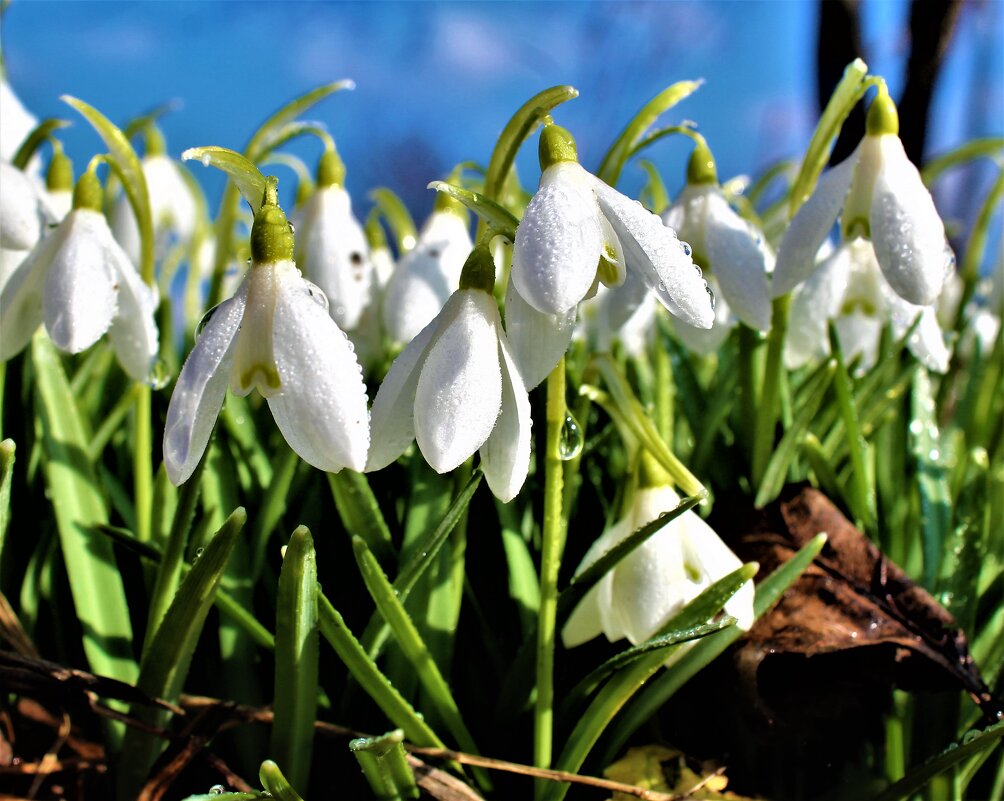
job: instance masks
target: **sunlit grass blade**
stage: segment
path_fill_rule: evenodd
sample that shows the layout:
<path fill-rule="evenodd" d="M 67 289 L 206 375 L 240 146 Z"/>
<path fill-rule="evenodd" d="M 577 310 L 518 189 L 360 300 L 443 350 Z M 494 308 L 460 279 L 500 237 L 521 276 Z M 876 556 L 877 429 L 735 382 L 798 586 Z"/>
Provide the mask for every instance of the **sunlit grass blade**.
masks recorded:
<path fill-rule="evenodd" d="M 925 184 L 929 187 L 946 171 L 980 158 L 986 158 L 997 161 L 1004 148 L 1004 138 L 996 137 L 972 139 L 953 149 L 928 160 L 921 170 L 921 175 Z"/>
<path fill-rule="evenodd" d="M 940 566 L 944 544 L 948 535 L 951 516 L 951 501 L 947 470 L 937 423 L 929 376 L 924 368 L 918 367 L 915 372 L 911 397 L 910 452 L 914 463 L 921 508 L 920 523 L 924 562 L 924 586 L 933 589 Z"/>
<path fill-rule="evenodd" d="M 10 521 L 11 493 L 11 488 L 16 447 L 14 441 L 10 439 L 0 440 L 0 559 L 2 556 L 6 535 Z"/>
<path fill-rule="evenodd" d="M 137 686 L 149 696 L 174 701 L 179 696 L 207 615 L 222 577 L 228 559 L 246 519 L 246 512 L 239 507 L 229 517 L 205 549 L 180 586 L 142 661 Z M 129 729 L 123 747 L 118 795 L 123 798 L 134 797 L 163 743 L 160 739 L 140 729 Z M 142 720 L 154 724 L 164 723 L 166 712 L 135 707 L 130 712 Z"/>
<path fill-rule="evenodd" d="M 532 637 L 536 624 L 536 615 L 539 608 L 539 584 L 535 566 L 529 547 L 520 530 L 516 509 L 510 504 L 504 504 L 495 501 L 501 529 L 502 543 L 506 558 L 509 594 L 516 606 L 520 621 L 523 638 Z"/>
<path fill-rule="evenodd" d="M 267 760 L 260 766 L 259 779 L 263 787 L 267 790 L 271 797 L 283 801 L 304 801 L 287 780 L 279 766 L 273 760 Z"/>
<path fill-rule="evenodd" d="M 514 241 L 518 220 L 506 209 L 493 200 L 479 193 L 453 185 L 444 181 L 433 181 L 426 187 L 446 194 L 461 202 L 473 212 L 497 234 L 507 237 L 510 241 Z"/>
<path fill-rule="evenodd" d="M 399 729 L 378 737 L 358 738 L 351 741 L 349 747 L 357 759 L 372 788 L 379 798 L 393 798 L 400 799 L 419 798 L 420 794 L 413 772 L 408 764 L 406 753 L 403 746 L 403 732 Z"/>
<path fill-rule="evenodd" d="M 391 564 L 395 556 L 394 548 L 389 529 L 378 503 L 371 489 L 366 475 L 349 469 L 344 469 L 337 473 L 327 473 L 327 478 L 338 513 L 347 532 L 352 536 L 357 536 L 364 540 L 369 548 L 383 565 Z"/>
<path fill-rule="evenodd" d="M 132 683 L 137 678 L 137 667 L 131 652 L 132 630 L 125 592 L 110 543 L 92 531 L 93 526 L 109 523 L 102 492 L 86 454 L 86 441 L 80 416 L 56 350 L 44 334 L 38 333 L 32 340 L 32 356 L 44 459 L 43 465 L 51 498 L 58 499 L 54 506 L 57 527 L 76 614 L 82 627 L 84 650 L 91 668 L 96 673 Z"/>
<path fill-rule="evenodd" d="M 744 633 L 737 627 L 730 627 L 696 643 L 673 664 L 672 668 L 649 684 L 624 711 L 607 737 L 600 759 L 603 765 L 611 762 L 629 738 L 691 678 L 713 661 Z M 791 558 L 757 585 L 754 600 L 754 615 L 757 620 L 770 609 L 787 589 L 793 584 L 826 544 L 826 534 L 819 534 L 811 540 Z"/>
<path fill-rule="evenodd" d="M 316 716 L 318 689 L 318 616 L 316 559 L 311 534 L 306 527 L 300 526 L 293 533 L 285 552 L 278 587 L 275 642 L 275 686 L 273 707 L 275 716 L 272 730 L 271 753 L 285 768 L 290 784 L 305 791 L 307 786 L 313 749 L 313 727 Z"/>

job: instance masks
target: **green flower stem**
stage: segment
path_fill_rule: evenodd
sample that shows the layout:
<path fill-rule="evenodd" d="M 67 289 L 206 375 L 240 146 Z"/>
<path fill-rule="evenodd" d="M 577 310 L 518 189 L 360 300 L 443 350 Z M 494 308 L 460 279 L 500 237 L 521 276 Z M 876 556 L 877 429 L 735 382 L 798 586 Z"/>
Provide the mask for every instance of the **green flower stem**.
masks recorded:
<path fill-rule="evenodd" d="M 137 383 L 134 387 L 135 401 L 135 423 L 133 451 L 134 491 L 134 500 L 136 519 L 136 534 L 141 541 L 146 542 L 151 538 L 152 503 L 153 497 L 152 434 L 151 415 L 152 409 L 151 386 Z"/>
<path fill-rule="evenodd" d="M 979 158 L 994 159 L 1004 148 L 1004 138 L 998 138 L 994 137 L 971 140 L 958 147 L 931 160 L 922 168 L 921 175 L 924 182 L 928 187 L 932 186 L 944 172 Z"/>
<path fill-rule="evenodd" d="M 738 421 L 743 439 L 752 454 L 756 425 L 756 415 L 748 415 L 748 410 L 760 409 L 760 393 L 763 382 L 763 342 L 756 332 L 745 325 L 740 324 L 737 331 L 739 354 L 738 366 L 741 415 Z"/>
<path fill-rule="evenodd" d="M 668 350 L 657 346 L 654 353 L 655 369 L 655 413 L 656 427 L 662 439 L 671 449 L 674 441 L 674 412 L 675 386 L 673 382 L 672 367 Z"/>
<path fill-rule="evenodd" d="M 538 618 L 536 672 L 536 697 L 534 713 L 534 765 L 545 769 L 551 767 L 553 731 L 553 674 L 555 646 L 558 572 L 560 567 L 563 526 L 562 496 L 564 467 L 560 453 L 560 442 L 566 415 L 565 390 L 565 362 L 563 356 L 547 378 L 544 518 L 542 529 L 542 549 L 540 575 L 540 604 Z M 538 798 L 544 791 L 544 786 L 538 783 L 537 788 Z"/>
<path fill-rule="evenodd" d="M 783 352 L 788 326 L 791 302 L 791 295 L 785 295 L 774 299 L 772 307 L 772 321 L 767 346 L 767 353 L 760 399 L 759 412 L 755 418 L 752 457 L 752 476 L 754 489 L 758 489 L 763 477 L 773 449 L 775 431 L 780 409 L 781 373 L 783 366 Z"/>

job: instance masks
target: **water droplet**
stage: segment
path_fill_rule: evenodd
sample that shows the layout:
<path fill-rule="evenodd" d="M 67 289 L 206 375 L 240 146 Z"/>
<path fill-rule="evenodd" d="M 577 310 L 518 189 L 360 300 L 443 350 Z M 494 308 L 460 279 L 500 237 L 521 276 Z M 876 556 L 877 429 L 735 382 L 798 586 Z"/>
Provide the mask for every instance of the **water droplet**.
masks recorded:
<path fill-rule="evenodd" d="M 692 255 L 692 248 L 689 243 L 681 240 L 680 244 L 682 248 L 685 255 L 689 257 Z"/>
<path fill-rule="evenodd" d="M 204 547 L 200 547 L 195 550 L 194 555 L 192 561 L 193 566 L 204 553 Z"/>
<path fill-rule="evenodd" d="M 714 293 L 710 286 L 706 284 L 705 287 L 710 299 L 712 310 L 713 311 L 715 310 L 716 302 L 715 294 Z"/>
<path fill-rule="evenodd" d="M 292 221 L 288 221 L 287 220 L 290 233 L 295 235 L 295 227 Z"/>
<path fill-rule="evenodd" d="M 923 430 L 923 424 L 919 419 L 915 419 L 910 423 L 909 428 L 911 434 L 916 435 L 920 435 Z"/>
<path fill-rule="evenodd" d="M 939 449 L 933 447 L 928 455 L 929 459 L 933 461 L 940 459 L 941 454 Z"/>
<path fill-rule="evenodd" d="M 208 154 L 204 154 L 200 160 L 203 166 L 208 167 L 211 165 L 211 159 Z"/>
<path fill-rule="evenodd" d="M 325 293 L 315 284 L 305 279 L 303 280 L 308 293 L 314 301 L 326 311 L 329 309 L 329 302 Z"/>
<path fill-rule="evenodd" d="M 222 785 L 217 784 L 212 786 L 209 790 L 208 795 L 222 795 L 226 792 L 226 788 Z"/>
<path fill-rule="evenodd" d="M 216 311 L 223 304 L 218 304 L 206 312 L 200 320 L 196 327 L 194 336 L 197 343 L 204 329 L 208 324 Z"/>
<path fill-rule="evenodd" d="M 562 460 L 567 461 L 573 459 L 578 456 L 582 449 L 584 441 L 584 436 L 581 428 L 578 422 L 571 413 L 566 412 L 565 420 L 560 433 L 559 448 L 559 456 Z"/>

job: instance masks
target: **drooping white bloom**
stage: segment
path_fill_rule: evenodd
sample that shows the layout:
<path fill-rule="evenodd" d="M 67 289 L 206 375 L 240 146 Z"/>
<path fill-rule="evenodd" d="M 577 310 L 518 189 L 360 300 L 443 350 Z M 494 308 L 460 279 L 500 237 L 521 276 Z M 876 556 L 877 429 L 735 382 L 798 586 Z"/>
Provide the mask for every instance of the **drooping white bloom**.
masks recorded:
<path fill-rule="evenodd" d="M 950 354 L 945 344 L 934 306 L 918 306 L 907 302 L 890 287 L 881 270 L 871 242 L 859 237 L 841 245 L 823 261 L 818 269 L 793 295 L 784 360 L 789 369 L 795 369 L 811 359 L 829 354 L 828 322 L 832 320 L 836 328 L 845 358 L 849 361 L 860 354 L 861 358 L 859 369 L 866 370 L 876 363 L 882 327 L 889 320 L 894 336 L 901 337 L 921 317 L 907 341 L 907 347 L 928 369 L 941 373 L 947 372 Z"/>
<path fill-rule="evenodd" d="M 542 133 L 542 173 L 538 190 L 528 205 L 516 233 L 511 279 L 520 296 L 532 307 L 545 314 L 566 313 L 587 296 L 597 280 L 601 256 L 613 265 L 618 274 L 607 280 L 615 284 L 623 280 L 623 269 L 637 271 L 646 285 L 669 311 L 695 327 L 709 328 L 714 318 L 713 300 L 698 268 L 674 233 L 659 218 L 586 171 L 576 160 L 574 141 L 565 129 L 547 124 Z"/>
<path fill-rule="evenodd" d="M 879 93 L 868 113 L 868 132 L 852 155 L 822 176 L 814 192 L 795 215 L 781 242 L 772 284 L 775 297 L 790 292 L 809 277 L 816 267 L 816 255 L 840 214 L 843 239 L 870 238 L 878 264 L 888 285 L 908 303 L 926 306 L 935 301 L 955 260 L 946 240 L 943 224 L 930 193 L 924 185 L 917 169 L 908 159 L 898 136 L 898 122 L 895 107 L 887 94 Z"/>
<path fill-rule="evenodd" d="M 468 229 L 466 212 L 453 206 L 446 195 L 440 194 L 436 201 L 436 207 L 420 232 L 416 246 L 401 258 L 385 289 L 382 307 L 383 325 L 390 340 L 400 343 L 408 343 L 433 320 L 456 288 L 465 260 L 470 253 L 473 244 Z"/>
<path fill-rule="evenodd" d="M 0 161 L 0 248 L 21 251 L 30 250 L 38 241 L 52 218 L 37 186 L 29 176 L 6 161 Z"/>
<path fill-rule="evenodd" d="M 467 263 L 482 271 L 476 282 L 461 281 L 461 288 L 452 294 L 438 315 L 408 345 L 396 359 L 376 395 L 371 413 L 372 439 L 366 470 L 378 470 L 395 461 L 414 439 L 428 463 L 440 474 L 451 471 L 480 449 L 482 468 L 491 491 L 503 502 L 513 499 L 523 485 L 529 468 L 531 418 L 526 388 L 515 362 L 491 291 L 485 289 L 485 278 L 495 265 L 485 248 L 477 248 Z"/>
<path fill-rule="evenodd" d="M 741 562 L 710 527 L 694 511 L 686 511 L 654 534 L 607 573 L 585 596 L 570 616 L 562 631 L 562 638 L 566 648 L 581 644 L 602 633 L 612 642 L 626 637 L 635 646 L 652 637 L 671 617 L 710 585 L 742 566 Z M 679 496 L 668 485 L 637 489 L 626 514 L 592 544 L 576 572 L 580 573 L 636 530 L 679 505 Z M 747 629 L 753 624 L 753 582 L 748 582 L 725 604 L 724 611 L 736 618 L 738 627 Z"/>
<path fill-rule="evenodd" d="M 609 352 L 615 343 L 620 343 L 626 353 L 633 356 L 640 356 L 652 341 L 655 333 L 658 304 L 637 273 L 628 273 L 622 286 L 611 289 L 600 285 L 594 297 L 586 299 L 580 306 L 579 325 L 580 331 L 577 335 L 591 342 L 596 349 L 602 352 Z M 709 333 L 703 329 L 694 329 L 687 326 L 691 330 Z"/>
<path fill-rule="evenodd" d="M 22 143 L 25 139 L 37 125 L 37 119 L 24 106 L 12 90 L 7 81 L 2 69 L 0 68 L 0 121 L 0 160 L 7 162 L 11 161 Z"/>
<path fill-rule="evenodd" d="M 229 385 L 234 394 L 246 395 L 255 387 L 265 398 L 286 441 L 301 458 L 319 469 L 336 472 L 345 467 L 361 471 L 365 464 L 369 440 L 367 398 L 361 370 L 347 338 L 329 316 L 323 294 L 301 277 L 292 260 L 294 242 L 285 216 L 275 203 L 274 188 L 256 218 L 252 233 L 252 264 L 236 294 L 214 309 L 182 369 L 169 405 L 164 436 L 164 462 L 170 480 L 178 486 L 190 477 L 204 452 Z"/>
<path fill-rule="evenodd" d="M 0 359 L 7 361 L 27 345 L 38 326 L 44 322 L 47 333 L 58 348 L 77 354 L 91 346 L 106 332 L 124 370 L 137 381 L 147 381 L 158 349 L 158 333 L 154 320 L 157 297 L 155 292 L 142 281 L 136 269 L 114 239 L 100 208 L 100 186 L 92 173 L 85 173 L 78 185 L 74 208 L 58 226 L 44 237 L 11 275 L 0 296 Z"/>

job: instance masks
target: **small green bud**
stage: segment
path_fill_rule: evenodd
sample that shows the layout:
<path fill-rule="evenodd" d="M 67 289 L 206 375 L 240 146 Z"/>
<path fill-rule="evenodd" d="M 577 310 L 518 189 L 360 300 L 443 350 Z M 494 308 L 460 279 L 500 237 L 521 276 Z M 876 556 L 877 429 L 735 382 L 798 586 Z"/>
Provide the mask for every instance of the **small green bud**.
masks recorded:
<path fill-rule="evenodd" d="M 474 248 L 465 263 L 459 281 L 459 289 L 479 289 L 491 294 L 494 288 L 495 276 L 495 263 L 488 246 L 483 244 Z"/>
<path fill-rule="evenodd" d="M 895 104 L 889 95 L 887 88 L 882 84 L 868 111 L 866 122 L 866 131 L 868 135 L 874 136 L 890 134 L 899 135 L 899 125 L 898 112 Z"/>
<path fill-rule="evenodd" d="M 717 169 L 714 158 L 705 141 L 701 138 L 697 142 L 688 162 L 687 175 L 687 183 L 693 185 L 709 184 L 718 185 Z"/>
<path fill-rule="evenodd" d="M 669 474 L 655 458 L 647 450 L 642 449 L 639 461 L 638 472 L 638 489 L 668 486 L 672 486 L 673 482 Z"/>
<path fill-rule="evenodd" d="M 316 188 L 315 184 L 310 180 L 308 176 L 304 175 L 298 182 L 296 191 L 295 206 L 300 207 L 312 196 Z"/>
<path fill-rule="evenodd" d="M 151 121 L 145 128 L 145 157 L 162 156 L 166 154 L 166 144 L 164 136 L 158 127 Z"/>
<path fill-rule="evenodd" d="M 577 147 L 574 139 L 567 129 L 552 123 L 544 126 L 539 139 L 539 161 L 542 172 L 554 164 L 565 161 L 577 162 Z"/>
<path fill-rule="evenodd" d="M 103 191 L 100 181 L 93 172 L 85 172 L 79 178 L 74 189 L 72 204 L 74 209 L 89 209 L 94 211 L 101 212 L 103 203 Z"/>
<path fill-rule="evenodd" d="M 371 214 L 366 220 L 364 228 L 368 245 L 371 251 L 377 250 L 383 248 L 387 248 L 387 241 L 384 229 L 380 223 L 377 215 Z"/>
<path fill-rule="evenodd" d="M 346 173 L 345 165 L 335 149 L 324 151 L 319 161 L 316 174 L 317 188 L 323 188 L 334 185 L 343 187 Z"/>
<path fill-rule="evenodd" d="M 54 152 L 46 174 L 46 187 L 51 192 L 71 191 L 74 186 L 73 166 L 70 158 L 60 148 Z"/>
<path fill-rule="evenodd" d="M 258 264 L 269 264 L 293 259 L 294 247 L 294 237 L 292 229 L 283 211 L 278 205 L 276 180 L 270 177 L 266 185 L 262 207 L 255 216 L 250 239 L 252 262 Z"/>

